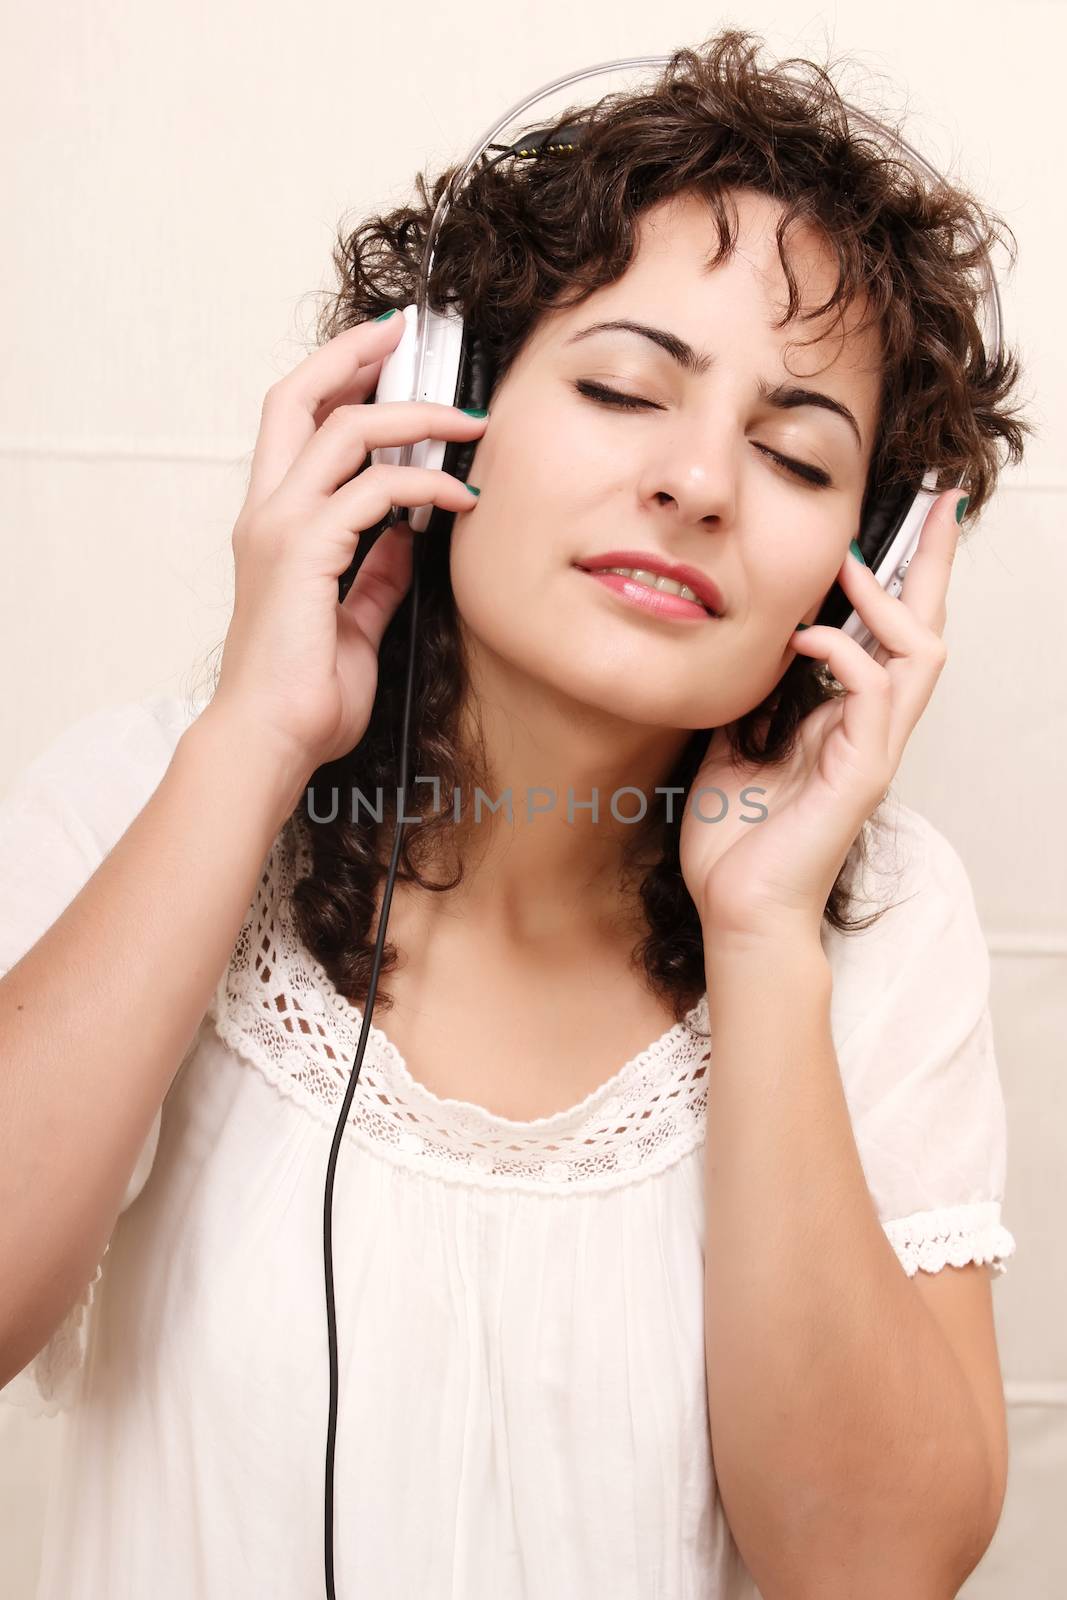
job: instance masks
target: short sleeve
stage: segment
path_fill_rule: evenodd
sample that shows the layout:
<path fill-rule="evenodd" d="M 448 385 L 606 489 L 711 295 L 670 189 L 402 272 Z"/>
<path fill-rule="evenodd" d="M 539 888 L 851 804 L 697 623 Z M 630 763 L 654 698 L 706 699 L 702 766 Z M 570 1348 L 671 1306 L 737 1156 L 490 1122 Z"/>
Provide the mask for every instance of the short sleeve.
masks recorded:
<path fill-rule="evenodd" d="M 104 708 L 70 725 L 10 783 L 0 800 L 0 979 L 26 954 L 67 908 L 146 804 L 165 773 L 182 733 L 203 708 L 199 703 L 170 695 Z M 0 1390 L 0 1397 L 37 1415 L 51 1415 L 74 1404 L 84 1359 L 89 1316 L 104 1262 L 38 1355 Z M 130 1177 L 120 1210 L 126 1210 L 142 1191 L 154 1162 L 163 1110 L 159 1110 Z"/>
<path fill-rule="evenodd" d="M 966 867 L 948 839 L 918 813 L 896 801 L 889 827 L 876 835 L 870 858 L 873 877 L 863 879 L 877 905 L 890 904 L 878 921 L 859 934 L 831 934 L 833 979 L 832 1028 L 855 1138 L 866 1180 L 884 1229 L 907 1274 L 979 1262 L 1001 1275 L 1016 1243 L 1002 1222 L 1007 1150 L 1005 1105 L 997 1066 L 990 1003 L 990 961 Z M 877 906 L 857 904 L 862 915 Z"/>

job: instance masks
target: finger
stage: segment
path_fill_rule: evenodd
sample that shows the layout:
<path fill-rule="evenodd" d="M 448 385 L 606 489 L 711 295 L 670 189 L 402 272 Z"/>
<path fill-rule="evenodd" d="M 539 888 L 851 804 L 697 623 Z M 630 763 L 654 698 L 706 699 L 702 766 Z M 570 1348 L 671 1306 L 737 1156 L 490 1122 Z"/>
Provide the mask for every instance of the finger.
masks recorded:
<path fill-rule="evenodd" d="M 957 507 L 963 497 L 960 490 L 954 489 L 942 494 L 931 508 L 922 529 L 919 544 L 906 572 L 899 599 L 923 625 L 942 635 L 947 617 L 947 594 L 961 529 L 956 517 Z"/>
<path fill-rule="evenodd" d="M 923 637 L 931 632 L 943 635 L 947 614 L 946 598 L 960 532 L 954 512 L 961 495 L 952 490 L 933 503 L 924 522 L 917 548 L 910 562 L 898 598 L 885 592 L 872 571 L 848 552 L 836 579 L 873 637 L 893 655 L 903 655 L 920 648 Z"/>
<path fill-rule="evenodd" d="M 875 683 L 863 663 L 868 663 L 872 673 L 880 674 L 888 687 L 889 720 L 886 746 L 894 763 L 898 763 L 912 732 L 930 699 L 947 658 L 947 651 L 942 639 L 923 627 L 914 649 L 891 658 L 884 666 L 872 659 L 866 650 L 840 630 L 821 626 L 808 629 L 791 642 L 798 651 L 826 661 L 834 675 L 847 690 L 861 680 L 856 675 L 861 672 L 872 689 Z M 844 657 L 835 641 L 821 643 L 816 639 L 814 649 L 807 648 L 812 635 L 835 635 L 848 649 Z M 851 738 L 855 723 L 848 718 L 854 714 L 853 694 L 842 697 L 847 727 Z M 840 669 L 843 664 L 851 675 L 847 680 Z"/>
<path fill-rule="evenodd" d="M 249 511 L 258 507 L 274 492 L 321 422 L 323 407 L 344 401 L 363 402 L 376 390 L 382 360 L 398 345 L 405 318 L 398 314 L 382 322 L 371 321 L 343 331 L 306 357 L 293 371 L 268 390 L 263 402 L 261 420 L 252 462 L 245 506 Z"/>
<path fill-rule="evenodd" d="M 816 625 L 795 636 L 791 643 L 798 652 L 823 661 L 847 693 L 837 701 L 841 708 L 841 725 L 849 742 L 857 751 L 861 760 L 879 781 L 884 770 L 892 729 L 894 685 L 887 668 L 879 665 L 859 643 L 840 629 L 825 625 Z"/>
<path fill-rule="evenodd" d="M 959 497 L 954 491 L 933 504 L 921 531 L 919 544 L 909 564 L 899 597 L 888 594 L 870 569 L 851 552 L 846 555 L 836 580 L 869 632 L 889 656 L 919 654 L 931 633 L 942 636 L 947 615 L 946 598 L 959 531 L 955 518 L 955 506 Z"/>
<path fill-rule="evenodd" d="M 870 570 L 849 553 L 838 577 L 839 583 L 879 646 L 873 659 L 888 670 L 892 687 L 890 738 L 892 750 L 901 752 L 929 702 L 948 655 L 942 638 L 947 617 L 946 596 L 960 530 L 955 515 L 961 494 L 953 489 L 934 502 L 926 518 L 915 555 L 910 562 L 900 597 L 888 596 Z"/>
<path fill-rule="evenodd" d="M 836 581 L 862 622 L 884 652 L 881 658 L 875 658 L 879 666 L 886 658 L 907 656 L 920 648 L 925 630 L 909 607 L 903 605 L 903 597 L 894 597 L 887 593 L 870 569 L 850 551 L 846 556 L 836 576 Z"/>
<path fill-rule="evenodd" d="M 339 578 L 351 565 L 361 534 L 383 519 L 393 507 L 436 506 L 447 512 L 470 514 L 480 502 L 460 479 L 435 469 L 376 464 L 331 497 L 311 523 L 298 521 L 295 533 L 287 520 L 280 526 L 280 540 L 286 545 L 295 538 L 316 540 L 316 560 L 326 561 L 331 575 Z M 279 529 L 262 528 L 260 536 L 270 539 L 279 538 Z"/>
<path fill-rule="evenodd" d="M 414 401 L 342 406 L 333 411 L 305 445 L 276 492 L 276 499 L 295 504 L 306 504 L 334 492 L 352 480 L 369 453 L 380 446 L 397 446 L 429 439 L 470 441 L 479 437 L 489 419 L 470 416 L 452 406 L 430 401 Z"/>
<path fill-rule="evenodd" d="M 413 531 L 406 520 L 394 524 L 376 541 L 359 570 L 341 606 L 341 635 L 356 630 L 362 633 L 377 653 L 386 629 L 409 588 L 413 564 Z"/>

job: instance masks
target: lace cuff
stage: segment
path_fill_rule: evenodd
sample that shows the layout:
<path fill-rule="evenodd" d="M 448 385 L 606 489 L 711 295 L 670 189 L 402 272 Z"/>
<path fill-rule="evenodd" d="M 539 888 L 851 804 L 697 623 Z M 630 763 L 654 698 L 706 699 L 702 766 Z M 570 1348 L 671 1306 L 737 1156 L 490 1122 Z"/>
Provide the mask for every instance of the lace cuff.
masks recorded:
<path fill-rule="evenodd" d="M 991 1264 L 995 1275 L 1003 1275 L 1006 1270 L 1005 1262 L 1016 1250 L 1016 1240 L 1001 1223 L 1000 1201 L 992 1200 L 921 1211 L 882 1225 L 909 1278 L 919 1270 L 935 1273 L 946 1265 Z"/>

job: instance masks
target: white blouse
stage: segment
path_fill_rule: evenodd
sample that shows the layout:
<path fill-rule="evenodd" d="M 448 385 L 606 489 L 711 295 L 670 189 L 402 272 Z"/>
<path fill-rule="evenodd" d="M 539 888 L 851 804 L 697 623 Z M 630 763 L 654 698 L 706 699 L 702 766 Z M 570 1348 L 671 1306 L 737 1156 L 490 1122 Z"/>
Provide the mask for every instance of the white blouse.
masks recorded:
<path fill-rule="evenodd" d="M 381 1029 L 372 1026 L 336 1171 L 333 1219 L 339 1370 L 335 1537 L 338 1600 L 654 1600 L 753 1600 L 758 1594 L 722 1513 L 713 1468 L 705 1374 L 703 1145 L 707 1070 L 714 1070 L 706 999 L 569 1111 L 523 1123 L 422 1088 Z M 323 1265 L 323 1204 L 328 1152 L 362 1020 L 295 938 L 285 899 L 300 865 L 281 834 L 275 839 L 227 971 L 163 1102 L 97 1274 L 44 1349 L 0 1394 L 60 1418 L 38 1600 L 229 1600 L 235 1595 L 307 1600 L 323 1594 L 324 1477 L 329 1381 Z M 921 815 L 892 799 L 889 827 L 871 831 L 887 870 L 866 873 L 869 906 L 900 901 L 864 933 L 821 933 L 833 973 L 831 1029 L 862 1166 L 882 1224 L 907 1274 L 984 1261 L 1000 1274 L 1016 1243 L 1001 1223 L 1007 1128 L 988 1005 L 989 961 L 967 873 L 952 844 Z M 22 773 L 0 803 L 0 972 L 6 972 L 57 918 L 127 828 L 163 776 L 181 732 L 203 706 L 162 695 L 77 721 Z"/>

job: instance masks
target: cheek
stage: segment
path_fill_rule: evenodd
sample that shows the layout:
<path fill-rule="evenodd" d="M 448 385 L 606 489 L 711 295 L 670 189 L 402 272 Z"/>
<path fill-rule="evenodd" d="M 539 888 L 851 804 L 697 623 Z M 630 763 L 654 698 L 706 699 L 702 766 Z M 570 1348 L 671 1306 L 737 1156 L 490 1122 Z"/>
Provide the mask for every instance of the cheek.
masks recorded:
<path fill-rule="evenodd" d="M 451 582 L 457 610 L 462 618 L 480 634 L 483 630 L 484 620 L 501 611 L 507 592 L 505 587 L 506 569 L 503 546 L 499 537 L 492 538 L 488 524 L 463 523 L 456 517 L 451 538 L 450 567 Z"/>
<path fill-rule="evenodd" d="M 796 512 L 785 535 L 759 540 L 750 560 L 746 565 L 754 612 L 772 622 L 780 618 L 798 617 L 818 600 L 822 599 L 834 583 L 852 535 L 850 525 L 839 512 L 831 517 L 812 511 Z"/>
<path fill-rule="evenodd" d="M 532 621 L 554 602 L 554 586 L 583 548 L 581 529 L 587 516 L 584 498 L 567 474 L 575 472 L 575 451 L 555 438 L 550 451 L 547 442 L 549 431 L 537 417 L 533 429 L 524 435 L 509 421 L 508 429 L 479 449 L 468 476 L 482 489 L 481 501 L 470 511 L 453 518 L 450 559 L 451 581 L 459 612 L 488 635 L 493 625 L 522 628 L 524 614 Z M 594 547 L 595 535 L 585 545 Z"/>
<path fill-rule="evenodd" d="M 535 531 L 515 524 L 510 516 L 495 516 L 496 500 L 494 484 L 494 504 L 476 508 L 465 518 L 456 517 L 451 538 L 450 575 L 457 612 L 474 634 L 505 653 L 506 641 L 525 632 L 530 619 L 544 608 L 539 596 L 549 552 L 538 547 Z"/>

